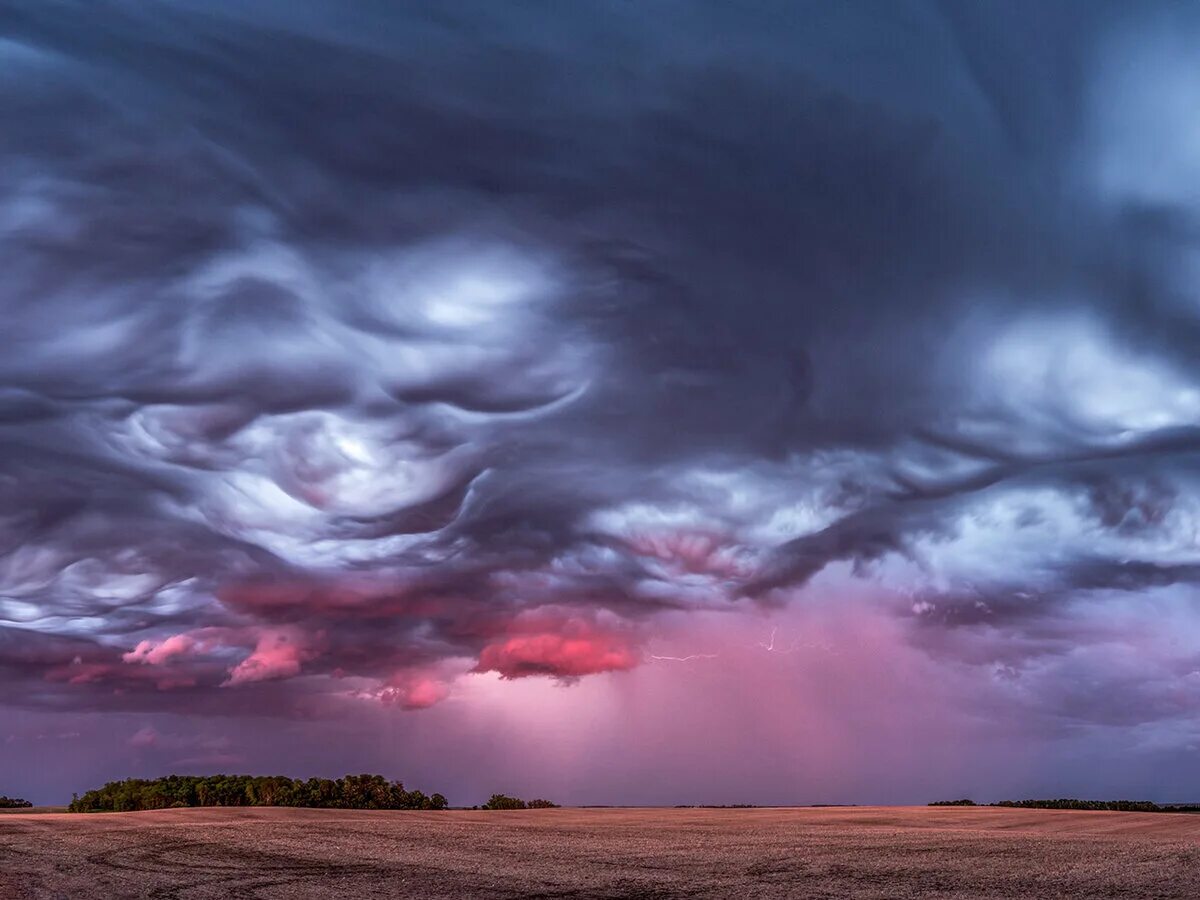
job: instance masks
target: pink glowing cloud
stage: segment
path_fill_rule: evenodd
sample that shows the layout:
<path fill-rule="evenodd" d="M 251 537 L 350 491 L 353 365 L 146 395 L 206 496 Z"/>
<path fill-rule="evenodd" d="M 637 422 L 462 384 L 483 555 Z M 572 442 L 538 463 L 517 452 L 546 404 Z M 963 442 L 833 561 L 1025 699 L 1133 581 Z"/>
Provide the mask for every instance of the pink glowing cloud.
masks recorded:
<path fill-rule="evenodd" d="M 533 615 L 519 616 L 507 625 L 507 632 L 482 647 L 475 672 L 497 672 L 502 678 L 511 679 L 540 675 L 562 678 L 573 678 L 606 672 L 634 669 L 640 661 L 640 654 L 634 645 L 633 636 L 627 628 L 596 622 L 578 615 L 561 619 L 552 611 L 539 611 Z"/>
<path fill-rule="evenodd" d="M 386 619 L 396 629 L 393 640 L 377 644 L 358 642 L 352 647 L 334 644 L 324 648 L 324 668 L 333 675 L 377 677 L 375 669 L 398 666 L 403 674 L 382 680 L 380 690 L 369 694 L 407 710 L 432 707 L 447 696 L 449 680 L 438 673 L 425 679 L 411 675 L 414 666 L 460 657 L 475 658 L 474 672 L 496 672 L 507 679 L 539 675 L 567 679 L 634 668 L 642 660 L 638 648 L 641 638 L 626 620 L 608 611 L 564 606 L 529 599 L 525 610 L 495 609 L 472 597 L 453 597 L 412 584 L 380 584 L 361 579 L 342 583 L 268 582 L 231 585 L 221 592 L 222 604 L 233 611 L 279 622 L 304 622 L 303 630 L 293 642 L 267 640 L 230 674 L 227 684 L 295 676 L 307 658 L 303 635 L 332 618 Z M 568 590 L 553 573 L 539 570 L 496 580 L 503 590 L 538 588 L 548 594 Z M 405 623 L 438 617 L 442 645 L 432 652 L 428 641 L 411 636 Z M 687 545 L 703 556 L 705 548 Z"/>
<path fill-rule="evenodd" d="M 170 675 L 160 672 L 167 665 L 188 660 L 201 660 L 231 650 L 250 649 L 250 653 L 230 670 L 221 686 L 231 686 L 262 681 L 291 678 L 300 674 L 302 665 L 319 655 L 312 638 L 298 627 L 277 627 L 250 626 L 235 628 L 204 628 L 169 636 L 159 641 L 143 640 L 120 658 L 126 665 L 146 666 L 159 671 L 160 687 L 175 686 Z M 115 666 L 106 663 L 91 667 L 72 675 L 70 683 L 84 683 L 88 680 L 103 680 Z M 194 684 L 196 678 L 188 676 L 181 683 Z"/>
<path fill-rule="evenodd" d="M 449 696 L 450 684 L 442 678 L 423 672 L 401 672 L 389 679 L 380 693 L 380 700 L 386 705 L 395 705 L 404 710 L 417 710 L 429 708 L 441 702 Z"/>
<path fill-rule="evenodd" d="M 196 686 L 197 680 L 193 675 L 171 668 L 162 668 L 139 670 L 118 662 L 96 661 L 85 661 L 77 659 L 67 664 L 50 667 L 44 674 L 44 681 L 77 686 L 111 684 L 115 690 L 142 687 L 151 687 L 160 691 L 165 691 Z"/>
<path fill-rule="evenodd" d="M 176 657 L 189 655 L 196 646 L 197 640 L 192 635 L 184 633 L 171 636 L 160 642 L 145 640 L 140 641 L 133 650 L 122 655 L 122 660 L 127 663 L 142 663 L 152 665 L 160 665 Z"/>
<path fill-rule="evenodd" d="M 302 663 L 315 657 L 315 651 L 304 644 L 302 634 L 297 629 L 276 629 L 263 631 L 259 636 L 253 652 L 232 669 L 224 685 L 230 686 L 255 682 L 292 678 L 300 674 Z"/>

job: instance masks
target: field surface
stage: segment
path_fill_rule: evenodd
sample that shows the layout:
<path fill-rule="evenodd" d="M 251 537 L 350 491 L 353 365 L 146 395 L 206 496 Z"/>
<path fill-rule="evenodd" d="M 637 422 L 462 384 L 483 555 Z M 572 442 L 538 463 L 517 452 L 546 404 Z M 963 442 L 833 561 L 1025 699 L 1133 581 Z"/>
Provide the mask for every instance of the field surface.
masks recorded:
<path fill-rule="evenodd" d="M 120 814 L 11 813 L 0 817 L 0 898 L 418 897 L 423 898 L 710 898 L 783 897 L 823 898 L 1200 898 L 1200 815 L 953 808 L 862 808 L 698 810 L 623 809 L 432 813 L 273 809 L 192 809 Z"/>

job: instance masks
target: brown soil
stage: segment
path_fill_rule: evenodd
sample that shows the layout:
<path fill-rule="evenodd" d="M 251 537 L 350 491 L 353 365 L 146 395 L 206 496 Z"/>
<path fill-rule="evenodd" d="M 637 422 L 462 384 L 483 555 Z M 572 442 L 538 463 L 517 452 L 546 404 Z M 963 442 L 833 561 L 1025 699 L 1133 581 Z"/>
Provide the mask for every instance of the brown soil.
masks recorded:
<path fill-rule="evenodd" d="M 122 814 L 16 814 L 0 817 L 0 898 L 414 897 L 419 898 L 692 898 L 796 897 L 811 898 L 1200 898 L 1200 815 L 953 808 L 865 808 L 696 810 L 625 809 L 431 813 L 272 809 L 194 809 Z"/>

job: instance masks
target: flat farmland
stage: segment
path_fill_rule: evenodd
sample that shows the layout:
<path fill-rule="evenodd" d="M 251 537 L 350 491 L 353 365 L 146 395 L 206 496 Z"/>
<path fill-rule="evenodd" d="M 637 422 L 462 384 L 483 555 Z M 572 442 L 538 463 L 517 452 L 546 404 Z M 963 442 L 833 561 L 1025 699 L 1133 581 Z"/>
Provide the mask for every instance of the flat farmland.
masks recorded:
<path fill-rule="evenodd" d="M 7 898 L 415 897 L 420 898 L 693 898 L 797 897 L 810 898 L 1200 898 L 1200 815 L 1005 809 L 858 807 L 762 809 L 565 809 L 504 812 L 392 812 L 285 809 L 193 809 L 117 814 L 8 813 L 0 817 L 0 896 Z"/>

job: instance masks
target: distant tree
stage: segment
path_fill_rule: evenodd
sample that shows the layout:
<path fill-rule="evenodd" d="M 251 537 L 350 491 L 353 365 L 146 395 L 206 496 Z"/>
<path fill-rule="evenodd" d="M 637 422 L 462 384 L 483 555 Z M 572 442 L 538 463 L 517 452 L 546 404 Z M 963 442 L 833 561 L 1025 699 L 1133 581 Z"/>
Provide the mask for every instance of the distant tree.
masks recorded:
<path fill-rule="evenodd" d="M 10 798 L 6 796 L 0 795 L 0 808 L 30 808 L 33 804 L 29 801 L 18 798 Z"/>
<path fill-rule="evenodd" d="M 407 808 L 422 809 L 428 808 L 429 804 L 429 799 L 422 791 L 415 790 L 410 792 L 406 792 L 405 801 Z"/>
<path fill-rule="evenodd" d="M 486 810 L 503 810 L 526 809 L 528 805 L 522 800 L 501 794 L 493 794 L 488 801 L 481 807 Z"/>
<path fill-rule="evenodd" d="M 154 780 L 132 779 L 109 783 L 98 789 L 74 796 L 68 810 L 73 812 L 126 811 L 201 806 L 280 806 L 373 809 L 418 809 L 441 810 L 448 808 L 446 798 L 440 794 L 428 796 L 419 791 L 406 791 L 401 781 L 389 782 L 381 776 L 368 774 L 350 775 L 336 781 L 325 779 L 294 780 L 283 776 L 222 775 L 209 776 L 168 776 Z"/>
<path fill-rule="evenodd" d="M 972 800 L 964 798 L 965 799 L 941 801 L 935 801 L 928 804 L 930 806 L 976 806 L 977 804 Z"/>
<path fill-rule="evenodd" d="M 393 797 L 391 786 L 382 776 L 376 775 L 362 774 L 360 775 L 348 775 L 338 781 L 341 791 L 340 805 L 346 808 L 367 809 L 382 809 L 391 808 Z"/>
<path fill-rule="evenodd" d="M 1016 801 L 1006 800 L 992 805 L 1002 807 L 1079 810 L 1153 812 L 1176 811 L 1171 807 L 1163 807 L 1150 801 L 1134 801 L 1126 800 L 1106 801 L 1084 800 L 1072 798 L 1043 799 L 1042 800 L 1032 799 Z"/>
<path fill-rule="evenodd" d="M 501 794 L 493 794 L 490 799 L 480 808 L 487 810 L 535 809 L 556 808 L 559 805 L 545 799 L 535 799 L 527 802 L 521 799 Z"/>

